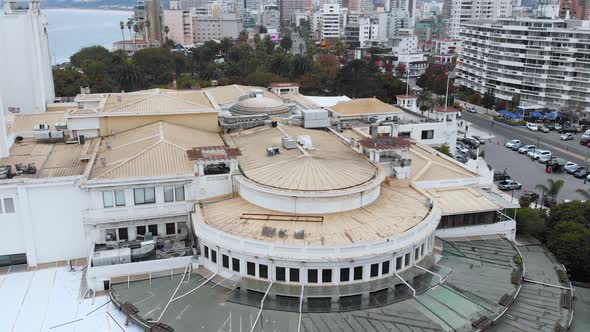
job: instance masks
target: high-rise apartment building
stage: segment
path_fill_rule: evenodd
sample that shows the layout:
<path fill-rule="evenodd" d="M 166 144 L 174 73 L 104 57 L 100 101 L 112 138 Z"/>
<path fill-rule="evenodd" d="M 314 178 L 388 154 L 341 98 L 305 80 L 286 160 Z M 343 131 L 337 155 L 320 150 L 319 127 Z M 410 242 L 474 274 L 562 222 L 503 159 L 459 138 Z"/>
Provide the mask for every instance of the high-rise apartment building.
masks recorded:
<path fill-rule="evenodd" d="M 140 23 L 144 23 L 144 33 L 147 40 L 159 41 L 163 40 L 163 27 L 162 23 L 163 19 L 163 9 L 160 0 L 138 0 L 134 8 L 135 20 Z"/>
<path fill-rule="evenodd" d="M 586 20 L 589 18 L 588 11 L 588 0 L 560 0 L 560 9 L 559 18 L 570 18 L 575 19 Z"/>
<path fill-rule="evenodd" d="M 290 22 L 292 14 L 296 11 L 301 10 L 307 10 L 311 9 L 312 5 L 312 0 L 280 0 L 281 22 L 283 24 Z"/>
<path fill-rule="evenodd" d="M 242 19 L 235 13 L 222 13 L 218 15 L 208 16 L 201 16 L 193 17 L 193 39 L 194 43 L 205 42 L 211 40 L 220 40 L 224 38 L 237 39 L 240 31 L 242 30 Z"/>
<path fill-rule="evenodd" d="M 511 0 L 445 0 L 443 9 L 443 13 L 448 21 L 447 32 L 449 37 L 455 39 L 459 37 L 460 25 L 464 22 L 471 20 L 482 19 L 493 19 L 506 17 L 510 17 L 512 12 L 512 4 Z"/>
<path fill-rule="evenodd" d="M 163 14 L 164 20 L 164 25 L 168 27 L 169 31 L 166 37 L 172 40 L 177 43 L 180 43 L 184 45 L 188 45 L 193 43 L 193 37 L 192 18 L 190 10 L 164 10 Z"/>
<path fill-rule="evenodd" d="M 590 107 L 590 37 L 590 21 L 554 19 L 544 18 L 540 19 L 526 18 L 506 18 L 497 20 L 480 20 L 465 22 L 460 29 L 462 48 L 457 61 L 457 73 L 458 83 L 481 93 L 491 90 L 498 99 L 510 100 L 516 95 L 520 96 L 522 103 L 554 108 L 575 105 L 585 107 Z"/>
<path fill-rule="evenodd" d="M 341 18 L 340 9 L 340 5 L 336 4 L 324 4 L 321 9 L 321 21 L 320 25 L 321 29 L 321 39 L 336 38 L 340 38 L 340 24 Z"/>

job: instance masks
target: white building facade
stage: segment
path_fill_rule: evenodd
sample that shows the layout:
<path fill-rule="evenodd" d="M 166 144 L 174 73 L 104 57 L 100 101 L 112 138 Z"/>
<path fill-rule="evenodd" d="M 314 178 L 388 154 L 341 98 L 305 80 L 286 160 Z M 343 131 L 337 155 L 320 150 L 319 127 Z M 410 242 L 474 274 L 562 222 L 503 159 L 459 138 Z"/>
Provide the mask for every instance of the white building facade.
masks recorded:
<path fill-rule="evenodd" d="M 461 29 L 462 51 L 457 62 L 457 83 L 481 93 L 491 90 L 498 99 L 510 100 L 516 95 L 520 96 L 523 103 L 548 107 L 578 106 L 585 107 L 590 106 L 590 56 L 587 51 L 590 46 L 590 33 L 588 21 L 577 21 L 573 20 L 516 18 L 493 21 L 474 21 L 464 23 Z"/>

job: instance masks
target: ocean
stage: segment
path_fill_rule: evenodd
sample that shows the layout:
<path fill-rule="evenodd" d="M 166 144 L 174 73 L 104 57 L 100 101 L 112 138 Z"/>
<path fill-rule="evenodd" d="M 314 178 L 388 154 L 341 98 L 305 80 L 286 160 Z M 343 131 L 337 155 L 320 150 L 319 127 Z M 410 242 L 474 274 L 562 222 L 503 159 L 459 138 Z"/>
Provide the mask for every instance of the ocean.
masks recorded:
<path fill-rule="evenodd" d="M 128 18 L 134 14 L 130 11 L 100 10 L 72 9 L 42 9 L 46 15 L 48 20 L 48 34 L 50 51 L 52 58 L 51 62 L 55 65 L 69 61 L 69 57 L 82 48 L 95 45 L 100 45 L 110 50 L 112 46 L 113 41 L 122 40 L 121 31 L 119 25 L 120 21 L 127 22 Z M 129 39 L 129 30 L 125 27 L 125 38 Z"/>

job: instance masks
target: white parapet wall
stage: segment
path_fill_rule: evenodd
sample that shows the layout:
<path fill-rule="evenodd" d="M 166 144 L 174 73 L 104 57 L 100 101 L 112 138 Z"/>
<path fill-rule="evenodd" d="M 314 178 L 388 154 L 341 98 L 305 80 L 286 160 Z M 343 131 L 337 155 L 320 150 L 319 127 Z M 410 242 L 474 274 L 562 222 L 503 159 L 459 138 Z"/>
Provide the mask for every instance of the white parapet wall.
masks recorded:
<path fill-rule="evenodd" d="M 506 221 L 498 222 L 496 223 L 472 226 L 458 227 L 439 229 L 436 232 L 436 236 L 443 239 L 460 238 L 476 236 L 501 236 L 513 241 L 515 240 L 516 228 L 516 222 L 513 220 L 508 220 Z"/>

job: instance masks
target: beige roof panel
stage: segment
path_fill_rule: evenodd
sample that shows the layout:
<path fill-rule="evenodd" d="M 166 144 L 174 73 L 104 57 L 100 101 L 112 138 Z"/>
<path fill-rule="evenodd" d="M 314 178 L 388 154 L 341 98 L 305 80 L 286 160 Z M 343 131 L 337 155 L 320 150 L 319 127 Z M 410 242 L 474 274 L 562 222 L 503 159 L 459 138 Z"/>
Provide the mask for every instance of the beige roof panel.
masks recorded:
<path fill-rule="evenodd" d="M 231 146 L 239 148 L 242 154 L 238 159 L 243 173 L 247 178 L 257 183 L 274 188 L 297 191 L 325 191 L 345 189 L 361 185 L 378 178 L 380 173 L 380 168 L 352 149 L 333 134 L 327 131 L 305 129 L 301 127 L 289 126 L 281 126 L 276 128 L 266 127 L 255 128 L 226 136 L 228 142 Z M 312 139 L 313 149 L 307 150 L 300 148 L 287 150 L 281 147 L 281 138 L 286 135 L 295 138 L 302 135 L 307 135 Z M 279 147 L 280 153 L 274 156 L 267 156 L 266 149 L 273 146 Z"/>
<path fill-rule="evenodd" d="M 106 137 L 102 141 L 90 178 L 95 179 L 107 179 L 166 176 L 194 174 L 194 163 L 188 159 L 186 151 L 194 147 L 207 146 L 218 146 L 224 144 L 219 134 L 199 130 L 161 121 Z"/>
<path fill-rule="evenodd" d="M 412 161 L 411 177 L 413 182 L 428 181 L 435 181 L 451 179 L 468 178 L 472 178 L 478 175 L 468 170 L 454 161 L 438 155 L 439 153 L 435 150 L 429 147 L 418 144 L 414 144 L 410 149 L 409 156 Z"/>
<path fill-rule="evenodd" d="M 341 116 L 353 116 L 373 114 L 392 113 L 398 114 L 403 112 L 400 109 L 389 104 L 383 102 L 376 98 L 361 98 L 338 103 L 329 109 Z"/>
<path fill-rule="evenodd" d="M 452 215 L 474 213 L 500 210 L 502 208 L 496 204 L 474 188 L 468 187 L 458 187 L 454 188 L 443 188 L 426 190 L 427 192 L 435 201 L 441 210 L 443 215 Z"/>
<path fill-rule="evenodd" d="M 234 84 L 235 85 L 220 86 L 207 88 L 203 90 L 210 94 L 213 97 L 214 101 L 221 105 L 232 103 L 239 101 L 241 97 L 248 95 L 253 89 L 257 89 L 263 91 L 263 96 L 277 100 L 281 100 L 281 98 L 277 96 L 263 87 L 251 86 L 238 85 Z"/>
<path fill-rule="evenodd" d="M 395 186 L 382 185 L 380 197 L 372 204 L 359 209 L 340 213 L 322 214 L 313 214 L 324 219 L 320 222 L 284 221 L 254 219 L 242 219 L 244 213 L 272 214 L 289 216 L 289 214 L 265 209 L 250 203 L 240 197 L 233 198 L 218 202 L 205 204 L 201 207 L 200 212 L 205 223 L 224 232 L 238 236 L 259 240 L 292 245 L 336 246 L 382 240 L 402 233 L 418 225 L 428 213 L 429 209 L 426 205 L 426 197 L 410 187 L 399 183 Z M 270 238 L 262 235 L 262 230 L 265 226 L 278 229 L 286 229 L 288 236 L 284 238 L 277 236 Z M 305 239 L 295 239 L 292 235 L 295 230 L 304 229 Z"/>
<path fill-rule="evenodd" d="M 50 126 L 50 130 L 55 130 L 55 123 L 66 123 L 65 112 L 60 112 L 56 111 L 54 112 L 48 112 L 33 114 L 12 114 L 8 115 L 7 120 L 8 120 L 7 131 L 10 133 L 16 133 L 14 134 L 33 132 L 33 127 L 38 124 L 46 124 Z"/>

